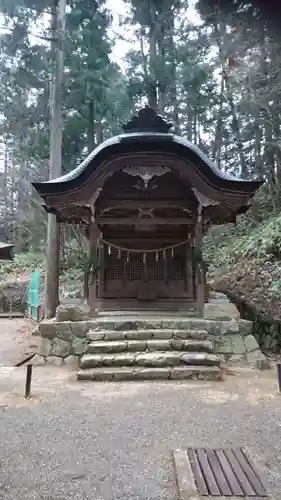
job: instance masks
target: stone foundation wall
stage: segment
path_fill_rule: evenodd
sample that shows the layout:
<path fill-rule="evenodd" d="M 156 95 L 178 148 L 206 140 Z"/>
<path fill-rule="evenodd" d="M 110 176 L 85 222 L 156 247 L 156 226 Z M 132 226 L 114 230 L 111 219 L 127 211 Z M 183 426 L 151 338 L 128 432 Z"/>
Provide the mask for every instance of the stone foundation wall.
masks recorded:
<path fill-rule="evenodd" d="M 91 316 L 91 312 L 89 306 L 84 305 L 65 305 L 57 307 L 56 318 L 49 320 L 45 320 L 40 323 L 38 328 L 41 339 L 38 352 L 35 360 L 35 364 L 40 365 L 49 364 L 59 366 L 66 364 L 78 366 L 80 357 L 84 354 L 87 341 L 85 336 L 89 330 L 96 327 L 94 320 Z"/>
<path fill-rule="evenodd" d="M 221 359 L 230 363 L 237 362 L 246 362 L 252 365 L 256 365 L 258 361 L 264 360 L 265 358 L 261 351 L 256 339 L 252 334 L 252 322 L 240 319 L 239 321 L 234 320 L 228 321 L 230 323 L 224 322 L 221 327 L 221 333 L 211 338 L 214 342 L 215 352 L 220 355 Z"/>
<path fill-rule="evenodd" d="M 281 353 L 281 322 L 268 322 L 260 320 L 259 321 L 258 316 L 253 323 L 253 334 L 257 340 L 260 346 L 263 350 L 272 352 L 273 353 Z"/>
<path fill-rule="evenodd" d="M 241 317 L 252 322 L 252 333 L 256 340 L 262 350 L 269 351 L 272 353 L 281 353 L 281 321 L 271 320 L 263 315 L 255 311 L 253 307 L 243 302 L 236 301 L 237 308 Z M 235 303 L 235 300 L 232 296 L 232 299 Z"/>
<path fill-rule="evenodd" d="M 86 339 L 86 335 L 89 330 L 95 328 L 95 325 L 89 320 L 75 322 L 71 321 L 58 322 L 55 320 L 43 320 L 39 326 L 39 333 L 41 337 L 38 355 L 41 357 L 36 359 L 38 364 L 52 364 L 58 366 L 65 364 L 78 364 L 79 358 L 84 354 L 87 341 Z"/>
<path fill-rule="evenodd" d="M 209 337 L 214 343 L 216 353 L 219 354 L 222 360 L 230 362 L 239 362 L 243 361 L 256 366 L 261 361 L 265 361 L 265 357 L 260 350 L 260 346 L 257 340 L 253 334 L 253 323 L 250 317 L 246 319 L 241 319 L 240 312 L 234 303 L 224 294 L 212 291 L 211 290 L 209 303 L 205 309 L 205 317 L 215 320 L 217 327 L 215 334 Z"/>
<path fill-rule="evenodd" d="M 129 322 L 136 322 L 136 330 L 139 323 L 146 323 L 145 327 L 169 330 L 189 329 L 206 330 L 209 334 L 209 338 L 214 344 L 215 353 L 219 355 L 222 360 L 231 362 L 239 362 L 244 361 L 252 365 L 256 365 L 260 361 L 266 360 L 261 352 L 258 343 L 252 334 L 253 322 L 242 319 L 235 313 L 235 318 L 226 319 L 226 311 L 220 301 L 219 318 L 214 318 L 214 302 L 208 312 L 207 307 L 205 318 L 191 318 L 173 315 L 173 320 L 159 317 L 153 319 L 153 327 L 150 323 L 148 317 L 143 321 L 140 314 Z M 60 306 L 61 310 L 58 308 L 56 319 L 42 321 L 39 326 L 39 333 L 41 340 L 36 362 L 38 364 L 52 364 L 58 366 L 65 364 L 78 365 L 80 357 L 85 353 L 87 342 L 87 334 L 89 330 L 99 330 L 98 318 L 90 318 L 89 311 L 86 306 Z M 108 318 L 107 325 L 103 320 L 103 329 L 115 330 L 122 329 L 122 322 L 120 326 L 120 314 L 118 322 L 113 315 Z M 123 330 L 128 329 L 124 322 Z"/>

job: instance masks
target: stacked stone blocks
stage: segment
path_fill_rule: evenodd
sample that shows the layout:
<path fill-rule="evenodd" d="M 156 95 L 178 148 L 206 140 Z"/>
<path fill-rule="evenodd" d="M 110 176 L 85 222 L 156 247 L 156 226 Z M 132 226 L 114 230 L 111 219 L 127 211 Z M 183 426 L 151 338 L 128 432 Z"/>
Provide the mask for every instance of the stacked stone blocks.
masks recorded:
<path fill-rule="evenodd" d="M 71 365 L 81 368 L 77 378 L 86 379 L 85 370 L 93 370 L 88 373 L 88 379 L 98 380 L 102 371 L 106 379 L 152 378 L 153 368 L 158 370 L 157 378 L 221 378 L 220 361 L 239 362 L 243 361 L 255 365 L 263 356 L 255 339 L 252 334 L 252 323 L 238 317 L 218 319 L 192 318 L 178 314 L 159 316 L 141 316 L 103 315 L 92 318 L 88 306 L 59 306 L 55 319 L 42 321 L 38 327 L 41 338 L 40 346 L 36 361 L 37 364 Z M 198 372 L 199 365 L 202 370 Z"/>

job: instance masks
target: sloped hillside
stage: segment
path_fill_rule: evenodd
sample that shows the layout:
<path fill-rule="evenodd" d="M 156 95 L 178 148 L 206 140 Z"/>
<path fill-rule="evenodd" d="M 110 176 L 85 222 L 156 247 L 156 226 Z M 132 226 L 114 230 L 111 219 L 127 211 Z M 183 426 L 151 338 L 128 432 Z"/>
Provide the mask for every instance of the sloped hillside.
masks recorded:
<path fill-rule="evenodd" d="M 238 302 L 244 302 L 268 319 L 281 320 L 281 215 L 270 217 L 255 227 L 244 217 L 237 226 L 218 228 L 212 228 L 205 240 L 205 258 L 209 265 L 208 281 L 213 289 L 226 293 Z"/>

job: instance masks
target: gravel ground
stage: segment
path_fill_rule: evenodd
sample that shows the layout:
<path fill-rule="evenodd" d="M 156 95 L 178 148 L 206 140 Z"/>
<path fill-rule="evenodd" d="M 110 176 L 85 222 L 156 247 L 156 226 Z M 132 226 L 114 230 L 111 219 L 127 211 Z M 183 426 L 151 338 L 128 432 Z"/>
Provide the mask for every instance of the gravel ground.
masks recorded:
<path fill-rule="evenodd" d="M 178 447 L 197 446 L 245 446 L 259 465 L 274 500 L 280 499 L 281 483 L 281 472 L 280 467 L 281 449 L 280 396 L 276 394 L 274 372 L 257 373 L 251 370 L 241 370 L 234 376 L 228 376 L 225 382 L 209 383 L 79 383 L 75 382 L 75 374 L 63 369 L 38 367 L 34 369 L 33 384 L 33 397 L 27 402 L 23 398 L 25 368 L 14 369 L 2 367 L 0 371 L 0 424 L 1 436 L 0 459 L 1 468 L 0 483 L 0 498 L 7 500 L 127 500 L 132 499 L 176 500 L 175 480 L 171 456 L 172 450 Z"/>

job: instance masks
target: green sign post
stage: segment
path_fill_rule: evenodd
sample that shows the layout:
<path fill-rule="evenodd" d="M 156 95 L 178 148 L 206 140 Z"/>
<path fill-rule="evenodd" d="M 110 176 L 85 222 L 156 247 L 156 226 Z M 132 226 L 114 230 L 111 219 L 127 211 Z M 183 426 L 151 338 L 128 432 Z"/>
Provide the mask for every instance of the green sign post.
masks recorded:
<path fill-rule="evenodd" d="M 35 271 L 30 274 L 28 286 L 27 305 L 27 315 L 32 319 L 38 323 L 41 319 L 41 305 L 39 295 L 40 275 L 39 271 Z"/>

